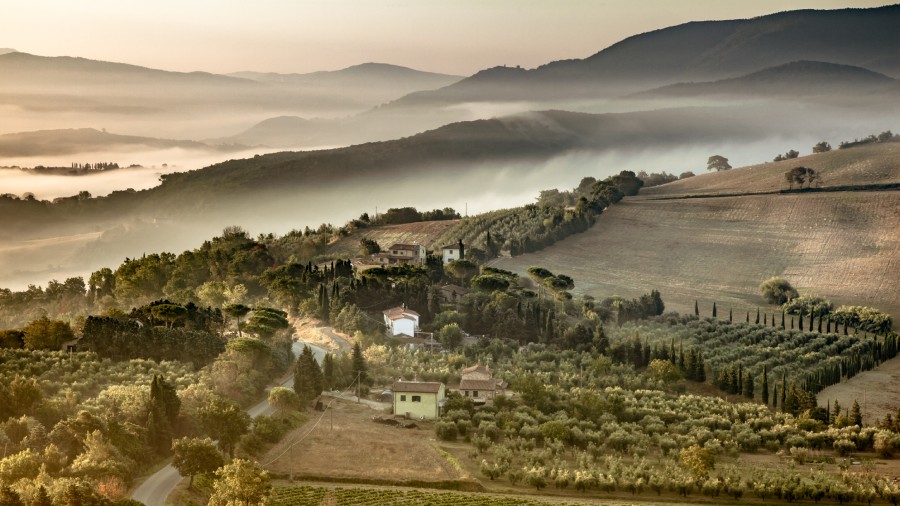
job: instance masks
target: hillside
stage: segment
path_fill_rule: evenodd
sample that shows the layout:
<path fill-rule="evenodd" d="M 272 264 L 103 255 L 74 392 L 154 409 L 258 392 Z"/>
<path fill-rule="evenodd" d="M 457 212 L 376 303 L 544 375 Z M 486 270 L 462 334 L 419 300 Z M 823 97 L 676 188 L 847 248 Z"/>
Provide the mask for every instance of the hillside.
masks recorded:
<path fill-rule="evenodd" d="M 770 188 L 785 166 L 766 165 L 701 176 L 647 190 L 607 210 L 592 228 L 534 254 L 496 260 L 494 266 L 523 273 L 533 264 L 572 276 L 578 281 L 575 291 L 601 298 L 616 294 L 632 298 L 655 288 L 662 293 L 668 309 L 692 312 L 694 299 L 708 307 L 715 301 L 722 312 L 733 306 L 738 314 L 764 304 L 756 288 L 761 281 L 776 274 L 787 278 L 803 293 L 823 295 L 837 304 L 871 305 L 894 315 L 900 314 L 900 268 L 900 191 L 814 193 L 656 200 L 653 196 L 729 192 L 742 186 L 724 182 L 724 178 L 745 176 L 746 190 Z M 863 184 L 873 178 L 883 182 L 900 182 L 900 151 L 892 144 L 857 150 L 843 150 L 809 157 L 818 160 L 826 175 L 826 184 Z"/>
<path fill-rule="evenodd" d="M 160 139 L 136 136 L 118 135 L 90 128 L 80 128 L 24 132 L 0 135 L 0 157 L 25 157 L 65 155 L 96 151 L 106 151 L 177 148 L 200 151 L 235 151 L 246 148 L 242 146 L 219 147 L 191 141 Z"/>
<path fill-rule="evenodd" d="M 712 172 L 642 190 L 641 197 L 750 193 L 778 191 L 788 188 L 783 174 L 794 167 L 801 166 L 813 168 L 822 176 L 822 187 L 855 185 L 900 183 L 900 142 L 859 146 L 851 149 L 836 149 L 826 153 L 809 155 L 795 159 L 766 163 L 719 172 Z"/>
<path fill-rule="evenodd" d="M 301 74 L 296 73 L 290 74 L 255 72 L 246 71 L 229 74 L 229 76 L 262 82 L 293 86 L 344 87 L 371 91 L 376 90 L 382 93 L 392 93 L 386 99 L 395 98 L 415 91 L 432 89 L 446 86 L 460 80 L 463 76 L 458 76 L 420 71 L 406 67 L 381 63 L 365 63 L 334 71 L 323 71 Z"/>
<path fill-rule="evenodd" d="M 532 70 L 500 67 L 480 72 L 469 78 L 437 91 L 416 93 L 399 101 L 397 105 L 547 98 L 575 94 L 581 96 L 614 95 L 635 87 L 647 89 L 677 82 L 731 78 L 773 66 L 800 60 L 811 60 L 862 67 L 894 77 L 900 77 L 900 33 L 896 29 L 900 21 L 900 5 L 866 9 L 804 10 L 783 12 L 750 19 L 692 22 L 629 37 L 587 58 L 552 62 Z"/>
<path fill-rule="evenodd" d="M 706 98 L 712 95 L 724 95 L 788 96 L 806 97 L 824 94 L 846 94 L 900 91 L 900 82 L 882 74 L 859 67 L 812 61 L 797 61 L 769 68 L 735 78 L 705 83 L 680 83 L 650 90 L 633 96 L 635 98 L 667 98 L 700 97 Z"/>
<path fill-rule="evenodd" d="M 434 250 L 443 246 L 434 242 L 438 237 L 458 224 L 460 220 L 442 220 L 410 223 L 395 225 L 388 225 L 359 230 L 330 244 L 325 255 L 341 258 L 346 258 L 358 255 L 360 251 L 360 241 L 364 238 L 376 241 L 382 248 L 387 249 L 394 243 L 421 244 L 429 250 Z"/>

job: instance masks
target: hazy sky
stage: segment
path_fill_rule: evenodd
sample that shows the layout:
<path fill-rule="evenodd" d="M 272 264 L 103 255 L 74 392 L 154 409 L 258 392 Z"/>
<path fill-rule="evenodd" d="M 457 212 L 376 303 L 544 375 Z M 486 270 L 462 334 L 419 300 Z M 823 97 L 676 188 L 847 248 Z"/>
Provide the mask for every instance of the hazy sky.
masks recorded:
<path fill-rule="evenodd" d="M 222 73 L 243 70 L 290 72 L 330 70 L 370 61 L 393 63 L 425 70 L 467 75 L 488 67 L 505 64 L 532 67 L 554 60 L 586 57 L 630 35 L 694 20 L 747 18 L 785 10 L 812 8 L 866 7 L 884 5 L 887 1 L 847 0 L 593 0 L 155 0 L 151 1 L 109 0 L 0 0 L 0 46 L 47 56 L 70 55 L 182 71 L 201 70 Z"/>

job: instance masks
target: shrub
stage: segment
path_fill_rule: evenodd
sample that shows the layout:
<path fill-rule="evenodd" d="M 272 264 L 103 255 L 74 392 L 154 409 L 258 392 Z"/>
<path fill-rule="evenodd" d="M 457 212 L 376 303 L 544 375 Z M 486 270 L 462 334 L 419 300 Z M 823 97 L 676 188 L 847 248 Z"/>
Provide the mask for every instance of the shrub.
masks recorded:
<path fill-rule="evenodd" d="M 774 304 L 783 304 L 798 296 L 798 293 L 787 280 L 777 276 L 775 276 L 766 280 L 760 284 L 759 289 L 762 295 L 767 302 Z"/>
<path fill-rule="evenodd" d="M 839 455 L 844 456 L 848 456 L 857 449 L 856 444 L 848 439 L 837 439 L 833 444 L 833 448 Z"/>
<path fill-rule="evenodd" d="M 447 421 L 440 421 L 435 424 L 435 433 L 438 438 L 445 441 L 455 441 L 458 435 L 457 426 L 455 423 Z"/>

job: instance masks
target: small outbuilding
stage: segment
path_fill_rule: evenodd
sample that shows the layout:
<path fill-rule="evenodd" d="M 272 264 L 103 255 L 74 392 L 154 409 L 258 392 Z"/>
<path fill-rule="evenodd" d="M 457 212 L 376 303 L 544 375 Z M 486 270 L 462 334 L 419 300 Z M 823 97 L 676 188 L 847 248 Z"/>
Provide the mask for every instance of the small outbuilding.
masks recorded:
<path fill-rule="evenodd" d="M 439 419 L 445 400 L 445 384 L 438 382 L 396 381 L 391 388 L 394 414 L 406 416 L 407 418 L 428 419 Z"/>

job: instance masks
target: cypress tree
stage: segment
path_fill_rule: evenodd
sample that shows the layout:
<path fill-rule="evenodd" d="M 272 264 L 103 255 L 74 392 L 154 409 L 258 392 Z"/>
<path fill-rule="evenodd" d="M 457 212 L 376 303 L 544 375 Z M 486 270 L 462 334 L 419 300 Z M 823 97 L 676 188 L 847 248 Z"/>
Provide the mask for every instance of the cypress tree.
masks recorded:
<path fill-rule="evenodd" d="M 766 366 L 764 364 L 762 375 L 761 396 L 761 400 L 763 404 L 768 405 L 769 399 L 769 391 Z"/>
<path fill-rule="evenodd" d="M 860 406 L 856 400 L 854 400 L 849 416 L 850 421 L 851 425 L 857 425 L 862 427 L 862 418 Z"/>
<path fill-rule="evenodd" d="M 773 387 L 772 403 L 771 404 L 773 409 L 777 410 L 778 389 L 777 385 Z"/>
<path fill-rule="evenodd" d="M 829 317 L 826 322 L 826 333 L 831 333 L 831 321 L 830 317 Z"/>
<path fill-rule="evenodd" d="M 823 316 L 820 314 L 818 322 L 818 327 L 817 329 L 818 333 L 822 333 L 822 324 Z"/>
<path fill-rule="evenodd" d="M 793 330 L 794 328 L 794 317 L 792 316 L 790 320 L 790 329 Z"/>
<path fill-rule="evenodd" d="M 717 316 L 717 309 L 716 304 L 714 301 L 712 308 L 712 318 L 716 318 Z"/>
<path fill-rule="evenodd" d="M 733 311 L 730 307 L 729 312 L 729 323 L 732 323 L 733 321 Z"/>
<path fill-rule="evenodd" d="M 767 313 L 764 313 L 763 316 L 763 325 L 768 325 L 768 322 Z"/>
<path fill-rule="evenodd" d="M 333 390 L 335 386 L 334 369 L 334 361 L 332 353 L 329 353 L 324 356 L 322 364 L 323 380 L 323 390 Z"/>
<path fill-rule="evenodd" d="M 803 331 L 803 309 L 801 306 L 798 319 L 798 327 L 800 331 Z M 792 321 L 793 323 L 793 319 L 792 317 Z"/>
<path fill-rule="evenodd" d="M 781 327 L 783 330 L 786 329 L 785 324 L 785 313 L 783 309 L 781 317 Z"/>
<path fill-rule="evenodd" d="M 780 400 L 782 408 L 782 412 L 784 412 L 785 403 L 787 391 L 786 386 L 786 375 L 783 373 L 782 377 L 781 390 L 780 392 L 781 398 Z"/>
<path fill-rule="evenodd" d="M 811 333 L 814 329 L 814 312 L 810 311 L 810 317 L 808 325 L 808 329 Z M 821 329 L 819 329 L 819 332 L 821 332 Z"/>
<path fill-rule="evenodd" d="M 697 352 L 697 360 L 695 368 L 695 376 L 697 381 L 702 383 L 707 381 L 706 380 L 705 364 L 703 359 L 702 352 Z"/>
<path fill-rule="evenodd" d="M 359 342 L 358 341 L 354 343 L 352 354 L 352 368 L 353 382 L 358 378 L 361 385 L 367 385 L 369 381 L 367 370 L 367 365 L 363 356 Z"/>
<path fill-rule="evenodd" d="M 746 323 L 748 323 L 749 325 L 750 319 L 749 314 L 749 310 L 746 314 Z"/>
<path fill-rule="evenodd" d="M 760 324 L 760 311 L 758 307 L 757 309 L 755 323 L 756 325 Z"/>
<path fill-rule="evenodd" d="M 753 376 L 749 371 L 743 385 L 743 393 L 745 397 L 752 400 L 755 394 L 754 389 L 754 383 Z"/>
<path fill-rule="evenodd" d="M 695 300 L 695 309 L 694 307 L 695 316 L 699 316 L 699 308 L 697 300 Z"/>

